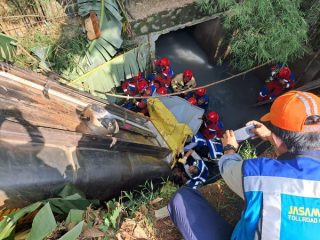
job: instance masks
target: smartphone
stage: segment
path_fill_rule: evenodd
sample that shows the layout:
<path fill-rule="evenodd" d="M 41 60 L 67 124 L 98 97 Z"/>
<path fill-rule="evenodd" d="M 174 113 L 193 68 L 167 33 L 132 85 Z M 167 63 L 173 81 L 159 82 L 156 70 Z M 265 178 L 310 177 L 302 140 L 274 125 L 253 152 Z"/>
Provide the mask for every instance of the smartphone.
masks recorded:
<path fill-rule="evenodd" d="M 253 129 L 256 127 L 252 124 L 236 130 L 234 132 L 236 140 L 239 142 L 243 141 L 255 136 L 255 134 L 251 132 L 251 129 Z"/>

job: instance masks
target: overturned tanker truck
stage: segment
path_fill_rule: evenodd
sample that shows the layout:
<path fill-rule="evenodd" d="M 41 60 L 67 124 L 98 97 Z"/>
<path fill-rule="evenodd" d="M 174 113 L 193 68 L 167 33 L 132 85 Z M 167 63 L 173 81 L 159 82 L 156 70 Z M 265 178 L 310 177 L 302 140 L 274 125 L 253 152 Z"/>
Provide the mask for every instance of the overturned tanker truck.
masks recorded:
<path fill-rule="evenodd" d="M 170 169 L 169 164 L 173 155 L 168 146 L 152 123 L 148 118 L 131 112 L 111 103 L 62 85 L 45 77 L 4 63 L 0 63 L 0 190 L 0 210 L 23 207 L 33 202 L 54 196 L 68 183 L 72 183 L 85 193 L 88 198 L 107 199 L 119 193 L 124 189 L 129 189 L 142 183 L 147 179 L 153 179 L 168 176 Z"/>

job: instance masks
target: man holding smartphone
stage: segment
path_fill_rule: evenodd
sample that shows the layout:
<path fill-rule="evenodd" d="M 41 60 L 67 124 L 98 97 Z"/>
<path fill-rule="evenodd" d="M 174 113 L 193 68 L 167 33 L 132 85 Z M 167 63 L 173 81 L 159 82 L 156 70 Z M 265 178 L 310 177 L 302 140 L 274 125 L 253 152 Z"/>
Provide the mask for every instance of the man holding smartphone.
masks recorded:
<path fill-rule="evenodd" d="M 247 124 L 254 124 L 255 128 L 251 130 L 257 137 L 272 143 L 278 156 L 277 159 L 261 157 L 244 161 L 236 152 L 239 146 L 232 130 L 227 130 L 222 139 L 225 155 L 219 160 L 219 166 L 222 177 L 230 188 L 244 200 L 246 204 L 245 209 L 240 220 L 234 229 L 226 223 L 199 193 L 186 188 L 179 190 L 168 205 L 169 211 L 172 219 L 181 232 L 185 239 L 199 239 L 203 240 L 226 239 L 250 240 L 255 239 L 298 239 L 317 239 L 320 220 L 320 98 L 311 93 L 296 91 L 291 91 L 277 98 L 274 102 L 269 113 L 262 117 L 260 121 L 266 121 L 270 123 L 268 128 L 260 122 L 252 121 Z M 190 209 L 198 210 L 190 213 Z M 204 210 L 199 211 L 199 207 Z M 197 224 L 193 223 L 197 219 Z"/>

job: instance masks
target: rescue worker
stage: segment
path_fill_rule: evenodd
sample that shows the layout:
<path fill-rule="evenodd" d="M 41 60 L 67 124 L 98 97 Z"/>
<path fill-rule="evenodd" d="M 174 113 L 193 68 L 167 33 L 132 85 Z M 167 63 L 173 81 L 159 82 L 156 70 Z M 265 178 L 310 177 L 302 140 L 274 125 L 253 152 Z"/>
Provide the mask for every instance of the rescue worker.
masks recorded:
<path fill-rule="evenodd" d="M 147 99 L 141 99 L 139 100 L 135 100 L 134 102 L 137 109 L 137 110 L 145 115 L 148 115 L 147 104 Z M 138 88 L 140 94 L 144 97 L 151 96 L 152 94 L 152 92 L 150 88 L 147 83 L 142 81 L 142 82 L 139 83 Z"/>
<path fill-rule="evenodd" d="M 211 111 L 204 117 L 203 124 L 200 129 L 200 131 L 206 139 L 220 138 L 222 137 L 224 132 L 223 128 L 224 128 L 222 121 L 221 121 L 218 113 L 213 111 Z"/>
<path fill-rule="evenodd" d="M 196 81 L 193 75 L 193 74 L 192 70 L 188 69 L 184 71 L 184 72 L 177 75 L 173 78 L 171 82 L 171 86 L 174 92 L 178 92 L 192 88 L 195 88 L 196 86 Z"/>
<path fill-rule="evenodd" d="M 142 83 L 145 85 L 149 84 L 148 83 L 143 77 L 143 76 L 142 72 L 139 72 L 138 74 L 134 76 L 130 79 L 129 79 L 123 83 L 121 87 L 124 93 L 127 95 L 131 96 L 135 96 L 140 92 L 138 88 L 140 83 Z"/>
<path fill-rule="evenodd" d="M 219 167 L 222 177 L 230 188 L 238 195 L 245 200 L 244 212 L 235 228 L 226 223 L 199 193 L 189 188 L 181 188 L 175 195 L 168 206 L 171 217 L 185 239 L 199 239 L 203 240 L 228 239 L 246 240 L 261 239 L 318 239 L 319 222 L 320 182 L 320 98 L 312 93 L 297 91 L 290 91 L 277 98 L 272 105 L 269 113 L 262 117 L 261 121 L 269 121 L 269 128 L 257 121 L 247 123 L 256 125 L 252 131 L 257 137 L 268 141 L 273 145 L 278 156 L 277 158 L 265 157 L 259 157 L 243 161 L 237 151 L 239 147 L 232 130 L 227 130 L 222 139 L 225 153 L 219 161 Z M 194 224 L 194 219 L 197 219 L 197 224 Z"/>
<path fill-rule="evenodd" d="M 156 74 L 153 78 L 152 80 L 159 83 L 160 86 L 168 88 L 171 86 L 171 80 L 174 74 L 171 68 L 170 67 L 170 62 L 168 58 L 164 57 L 160 59 L 155 61 L 156 70 Z"/>
<path fill-rule="evenodd" d="M 190 92 L 186 95 L 185 99 L 187 100 L 192 97 L 196 99 L 197 101 L 197 106 L 205 110 L 206 113 L 207 111 L 209 102 L 209 98 L 207 94 L 206 93 L 206 89 L 202 87 L 200 87 L 200 88 L 194 91 L 195 92 Z"/>
<path fill-rule="evenodd" d="M 185 157 L 180 159 L 179 158 L 179 162 L 183 164 L 186 173 L 189 178 L 185 184 L 187 186 L 193 189 L 196 189 L 204 185 L 208 177 L 209 173 L 208 169 L 204 161 L 199 157 L 197 158 L 192 156 L 187 153 Z"/>
<path fill-rule="evenodd" d="M 138 83 L 137 89 L 139 93 L 140 94 L 142 95 L 149 86 L 147 81 L 143 79 L 144 80 L 142 80 L 139 82 Z"/>
<path fill-rule="evenodd" d="M 130 79 L 130 80 L 125 81 L 122 85 L 121 87 L 125 95 L 134 96 L 136 96 L 138 94 L 137 83 L 134 79 Z"/>
<path fill-rule="evenodd" d="M 197 132 L 197 134 L 196 135 L 192 137 L 191 142 L 184 147 L 185 152 L 190 150 L 193 149 L 201 158 L 209 160 L 216 160 L 220 158 L 223 154 L 223 149 L 221 141 L 218 138 L 206 139 L 201 132 Z"/>
<path fill-rule="evenodd" d="M 275 99 L 277 97 L 284 93 L 285 90 L 283 84 L 280 80 L 277 79 L 266 83 L 266 85 L 260 90 L 258 98 L 258 102 Z"/>
<path fill-rule="evenodd" d="M 272 67 L 270 79 L 266 81 L 266 85 L 260 90 L 258 98 L 258 102 L 275 99 L 275 98 L 279 96 L 285 92 L 294 88 L 295 84 L 295 77 L 293 73 L 290 69 L 290 68 L 284 65 L 278 65 Z"/>

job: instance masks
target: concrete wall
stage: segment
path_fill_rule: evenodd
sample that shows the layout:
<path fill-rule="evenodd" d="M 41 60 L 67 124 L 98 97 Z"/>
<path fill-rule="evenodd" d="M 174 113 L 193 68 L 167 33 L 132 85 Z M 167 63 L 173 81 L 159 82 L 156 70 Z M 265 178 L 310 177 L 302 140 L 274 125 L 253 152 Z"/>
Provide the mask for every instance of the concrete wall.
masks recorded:
<path fill-rule="evenodd" d="M 216 18 L 206 22 L 204 22 L 195 26 L 193 33 L 194 37 L 201 48 L 207 53 L 209 59 L 209 63 L 216 64 L 219 60 L 224 54 L 226 50 L 223 27 L 221 23 L 221 18 L 218 17 Z"/>
<path fill-rule="evenodd" d="M 181 25 L 203 18 L 207 16 L 206 14 L 202 13 L 195 3 L 187 5 L 183 7 L 173 9 L 160 12 L 156 15 L 150 16 L 143 19 L 134 20 L 130 21 L 133 33 L 137 36 L 158 32 L 166 29 Z"/>
<path fill-rule="evenodd" d="M 156 16 L 147 17 L 146 19 L 139 20 L 135 20 L 130 23 L 133 33 L 134 33 L 132 37 L 127 36 L 125 40 L 125 45 L 139 45 L 144 43 L 148 43 L 150 47 L 150 52 L 151 58 L 155 58 L 155 43 L 159 37 L 164 34 L 191 26 L 195 26 L 202 23 L 210 21 L 219 17 L 223 13 L 218 13 L 211 16 L 207 16 L 200 12 L 198 8 L 194 4 L 190 4 L 182 8 L 177 8 L 169 11 L 165 11 L 161 12 Z"/>

